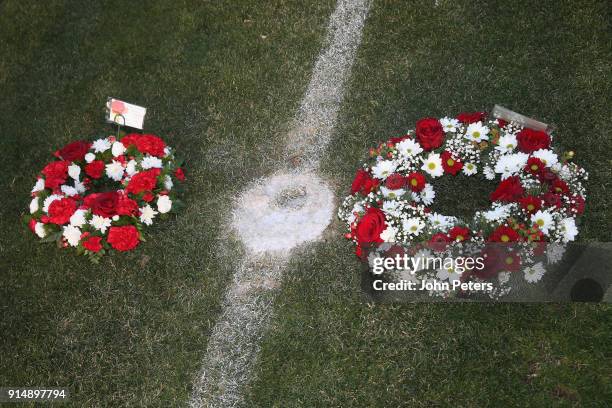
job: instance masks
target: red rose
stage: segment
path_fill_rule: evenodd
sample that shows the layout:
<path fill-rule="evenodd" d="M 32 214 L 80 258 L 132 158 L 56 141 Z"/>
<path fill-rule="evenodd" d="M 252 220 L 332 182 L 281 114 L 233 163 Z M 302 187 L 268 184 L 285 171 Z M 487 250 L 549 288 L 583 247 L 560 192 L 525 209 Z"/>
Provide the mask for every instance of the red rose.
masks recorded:
<path fill-rule="evenodd" d="M 137 134 L 130 134 L 121 139 L 121 141 L 127 148 L 131 145 L 136 146 L 137 150 L 143 153 L 147 153 L 154 156 L 160 157 L 164 157 L 165 153 L 164 150 L 166 146 L 164 141 L 160 138 L 154 135 L 148 134 L 143 135 Z"/>
<path fill-rule="evenodd" d="M 454 227 L 450 229 L 448 235 L 451 241 L 457 241 L 459 242 L 470 239 L 470 230 L 467 228 L 456 226 L 454 226 Z"/>
<path fill-rule="evenodd" d="M 70 218 L 75 212 L 77 207 L 75 201 L 69 198 L 61 198 L 63 199 L 54 200 L 49 206 L 48 210 L 49 218 L 49 222 L 56 224 L 61 225 L 65 224 L 69 222 Z"/>
<path fill-rule="evenodd" d="M 178 180 L 183 181 L 185 180 L 185 177 L 184 170 L 180 167 L 176 169 L 174 173 L 175 176 Z"/>
<path fill-rule="evenodd" d="M 88 151 L 91 146 L 91 142 L 81 141 L 75 141 L 63 147 L 63 148 L 56 152 L 56 156 L 64 160 L 69 161 L 78 161 L 83 160 Z"/>
<path fill-rule="evenodd" d="M 138 212 L 138 206 L 137 202 L 131 199 L 125 194 L 117 193 L 116 212 L 117 215 L 128 215 L 126 216 L 136 215 Z"/>
<path fill-rule="evenodd" d="M 83 247 L 88 250 L 95 253 L 99 252 L 102 248 L 101 242 L 102 238 L 98 236 L 90 236 L 90 237 L 82 242 Z"/>
<path fill-rule="evenodd" d="M 386 229 L 385 216 L 383 212 L 377 208 L 371 207 L 366 211 L 366 214 L 360 219 L 356 229 L 356 236 L 360 245 L 375 242 L 379 243 L 384 241 L 380 238 L 380 234 Z"/>
<path fill-rule="evenodd" d="M 415 192 L 420 192 L 425 186 L 425 178 L 423 174 L 419 172 L 411 172 L 407 177 L 407 183 L 410 189 Z"/>
<path fill-rule="evenodd" d="M 157 183 L 157 178 L 161 171 L 158 167 L 150 170 L 143 171 L 136 174 L 131 178 L 126 188 L 127 193 L 137 194 L 144 191 L 150 191 L 154 189 Z"/>
<path fill-rule="evenodd" d="M 545 170 L 545 166 L 543 162 L 538 158 L 534 157 L 530 157 L 527 162 L 525 166 L 525 171 L 534 175 L 539 175 L 544 168 Z"/>
<path fill-rule="evenodd" d="M 527 153 L 531 153 L 537 150 L 542 149 L 547 149 L 550 145 L 550 136 L 546 132 L 542 131 L 538 131 L 524 127 L 517 135 L 518 148 L 523 152 Z"/>
<path fill-rule="evenodd" d="M 510 227 L 502 225 L 500 226 L 489 236 L 488 241 L 491 242 L 500 242 L 504 243 L 517 241 L 520 239 L 520 235 L 515 230 Z"/>
<path fill-rule="evenodd" d="M 117 204 L 119 195 L 115 190 L 110 192 L 100 193 L 94 193 L 89 195 L 85 197 L 84 202 L 85 206 L 92 209 L 93 214 L 98 215 L 109 218 L 117 214 Z"/>
<path fill-rule="evenodd" d="M 464 112 L 457 115 L 456 119 L 460 121 L 462 123 L 467 125 L 468 124 L 475 123 L 480 121 L 484 121 L 488 113 L 484 112 Z"/>
<path fill-rule="evenodd" d="M 65 182 L 68 175 L 68 168 L 71 162 L 69 161 L 55 161 L 50 163 L 43 168 L 42 173 L 45 177 L 45 187 L 53 190 L 58 188 L 60 186 Z"/>
<path fill-rule="evenodd" d="M 397 173 L 393 173 L 386 178 L 385 185 L 386 187 L 393 190 L 400 189 L 404 186 L 406 181 L 402 175 Z"/>
<path fill-rule="evenodd" d="M 116 226 L 110 227 L 107 239 L 108 243 L 115 249 L 119 251 L 128 251 L 134 249 L 138 245 L 139 241 L 139 233 L 136 227 L 132 225 L 126 226 Z"/>
<path fill-rule="evenodd" d="M 519 202 L 522 208 L 526 211 L 531 214 L 536 212 L 541 209 L 542 201 L 541 199 L 533 196 L 529 196 L 524 198 L 519 199 Z"/>
<path fill-rule="evenodd" d="M 550 190 L 552 192 L 558 194 L 568 194 L 569 192 L 569 188 L 566 182 L 565 182 L 559 178 L 556 178 L 552 183 Z"/>
<path fill-rule="evenodd" d="M 445 151 L 441 154 L 442 164 L 445 172 L 450 174 L 455 175 L 463 168 L 463 163 L 456 159 L 452 157 L 451 152 Z"/>
<path fill-rule="evenodd" d="M 444 131 L 439 121 L 434 118 L 424 118 L 416 122 L 416 137 L 419 143 L 424 150 L 429 151 L 441 146 L 444 140 Z"/>
<path fill-rule="evenodd" d="M 85 166 L 85 171 L 87 175 L 95 179 L 97 179 L 101 178 L 104 172 L 105 166 L 104 162 L 100 160 L 95 160 Z"/>
<path fill-rule="evenodd" d="M 351 193 L 354 194 L 358 192 L 365 196 L 369 194 L 372 190 L 378 186 L 379 181 L 372 178 L 368 172 L 362 169 L 357 171 L 351 187 Z"/>
<path fill-rule="evenodd" d="M 491 193 L 490 197 L 492 201 L 513 202 L 520 198 L 523 194 L 524 190 L 521 184 L 518 176 L 514 176 L 508 178 L 500 183 L 494 192 Z"/>

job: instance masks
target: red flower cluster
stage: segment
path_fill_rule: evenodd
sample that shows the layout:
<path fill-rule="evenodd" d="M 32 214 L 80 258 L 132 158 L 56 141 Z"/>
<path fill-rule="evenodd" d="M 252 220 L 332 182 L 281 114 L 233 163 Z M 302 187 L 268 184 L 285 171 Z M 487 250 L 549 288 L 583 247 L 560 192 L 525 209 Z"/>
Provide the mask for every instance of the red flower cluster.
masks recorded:
<path fill-rule="evenodd" d="M 126 188 L 126 192 L 134 194 L 138 194 L 142 192 L 150 191 L 154 189 L 157 183 L 157 178 L 160 174 L 161 170 L 159 168 L 156 168 L 144 171 L 143 171 L 134 175 L 130 180 Z"/>
<path fill-rule="evenodd" d="M 45 188 L 48 188 L 54 190 L 60 187 L 66 180 L 68 176 L 68 168 L 71 162 L 69 161 L 56 161 L 54 162 L 48 163 L 42 171 L 42 173 L 45 177 Z"/>
<path fill-rule="evenodd" d="M 154 156 L 162 158 L 165 155 L 164 150 L 166 146 L 165 142 L 160 138 L 154 135 L 148 134 L 143 135 L 134 133 L 133 134 L 129 134 L 123 137 L 120 141 L 127 147 L 134 145 L 136 149 L 142 153 L 147 153 Z"/>
<path fill-rule="evenodd" d="M 351 194 L 355 194 L 358 192 L 364 195 L 368 195 L 373 189 L 379 185 L 379 181 L 373 178 L 368 172 L 363 169 L 359 169 L 356 174 L 351 187 Z"/>

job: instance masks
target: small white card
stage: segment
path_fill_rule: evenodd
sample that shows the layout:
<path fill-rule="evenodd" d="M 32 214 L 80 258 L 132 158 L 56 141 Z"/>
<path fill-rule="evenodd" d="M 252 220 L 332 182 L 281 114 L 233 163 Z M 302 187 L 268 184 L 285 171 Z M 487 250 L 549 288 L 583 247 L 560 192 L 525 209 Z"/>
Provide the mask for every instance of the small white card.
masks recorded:
<path fill-rule="evenodd" d="M 550 128 L 547 124 L 525 116 L 510 110 L 499 105 L 495 105 L 491 114 L 496 118 L 502 119 L 509 122 L 514 122 L 519 124 L 525 127 L 540 131 L 545 131 L 550 134 Z"/>
<path fill-rule="evenodd" d="M 143 124 L 146 113 L 146 108 L 128 103 L 115 98 L 109 97 L 107 100 L 106 108 L 107 114 L 106 118 L 107 122 L 114 123 L 124 126 L 140 129 L 143 130 Z"/>

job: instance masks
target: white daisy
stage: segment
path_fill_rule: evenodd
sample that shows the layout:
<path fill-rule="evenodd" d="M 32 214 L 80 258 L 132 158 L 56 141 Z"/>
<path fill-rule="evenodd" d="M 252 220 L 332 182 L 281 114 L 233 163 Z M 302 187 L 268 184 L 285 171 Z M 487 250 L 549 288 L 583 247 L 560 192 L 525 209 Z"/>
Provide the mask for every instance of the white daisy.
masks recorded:
<path fill-rule="evenodd" d="M 103 233 L 105 233 L 107 229 L 111 226 L 112 220 L 109 218 L 104 217 L 99 215 L 93 215 L 91 220 L 89 222 L 93 227 L 99 230 Z"/>
<path fill-rule="evenodd" d="M 46 232 L 43 223 L 38 222 L 35 224 L 34 231 L 39 238 L 43 238 L 46 236 Z"/>
<path fill-rule="evenodd" d="M 465 175 L 470 176 L 476 174 L 477 174 L 477 168 L 475 164 L 467 162 L 469 163 L 465 163 L 462 169 L 462 171 Z"/>
<path fill-rule="evenodd" d="M 147 225 L 152 225 L 153 221 L 153 218 L 159 213 L 155 210 L 148 204 L 143 207 L 140 208 L 140 221 Z"/>
<path fill-rule="evenodd" d="M 405 220 L 404 220 L 402 224 L 404 231 L 410 235 L 418 236 L 421 233 L 425 226 L 421 219 L 417 218 L 409 218 Z"/>
<path fill-rule="evenodd" d="M 547 167 L 553 167 L 554 165 L 558 163 L 558 157 L 555 153 L 550 150 L 546 149 L 540 149 L 532 153 L 532 156 L 537 158 L 541 160 Z"/>
<path fill-rule="evenodd" d="M 67 241 L 69 245 L 74 247 L 78 246 L 80 239 L 81 235 L 81 231 L 79 228 L 72 225 L 68 225 L 63 227 L 63 236 Z"/>
<path fill-rule="evenodd" d="M 411 157 L 419 154 L 423 151 L 422 147 L 418 143 L 411 139 L 405 139 L 396 145 L 396 149 L 398 150 L 399 154 L 405 157 Z"/>
<path fill-rule="evenodd" d="M 495 173 L 493 169 L 489 166 L 485 166 L 483 169 L 483 173 L 486 179 L 489 180 L 493 180 L 495 177 Z"/>
<path fill-rule="evenodd" d="M 31 215 L 32 214 L 39 210 L 39 199 L 38 197 L 34 197 L 31 201 L 29 207 Z"/>
<path fill-rule="evenodd" d="M 397 229 L 391 226 L 387 226 L 387 228 L 380 234 L 380 238 L 385 242 L 389 242 L 391 243 L 396 242 L 395 239 L 397 233 Z"/>
<path fill-rule="evenodd" d="M 114 160 L 110 163 L 105 166 L 107 176 L 113 180 L 117 181 L 121 181 L 122 178 L 124 173 L 124 169 L 122 163 Z"/>
<path fill-rule="evenodd" d="M 96 157 L 95 154 L 91 153 L 87 153 L 85 156 L 85 161 L 88 163 L 90 163 L 94 161 Z"/>
<path fill-rule="evenodd" d="M 111 144 L 109 140 L 107 139 L 97 139 L 97 140 L 93 142 L 92 147 L 96 153 L 101 153 L 111 148 Z"/>
<path fill-rule="evenodd" d="M 448 280 L 449 282 L 453 282 L 460 279 L 461 274 L 457 273 L 455 269 L 453 264 L 449 262 L 445 262 L 442 268 L 437 271 L 436 275 L 438 279 L 443 280 Z"/>
<path fill-rule="evenodd" d="M 112 145 L 112 154 L 115 158 L 116 157 L 123 155 L 127 149 L 126 148 L 120 141 L 115 141 Z"/>
<path fill-rule="evenodd" d="M 429 213 L 428 216 L 429 222 L 433 229 L 439 230 L 441 231 L 445 231 L 449 228 L 451 219 L 452 217 L 446 216 L 435 212 L 433 213 Z"/>
<path fill-rule="evenodd" d="M 431 184 L 426 184 L 422 191 L 420 193 L 420 198 L 424 205 L 430 205 L 432 204 L 436 194 Z"/>
<path fill-rule="evenodd" d="M 529 155 L 521 152 L 517 153 L 511 154 L 501 156 L 495 165 L 494 171 L 501 174 L 501 178 L 505 179 L 519 173 L 528 161 Z"/>
<path fill-rule="evenodd" d="M 548 234 L 549 229 L 553 222 L 552 214 L 546 210 L 540 210 L 531 216 L 531 220 L 532 224 L 536 224 L 539 228 L 544 234 Z"/>
<path fill-rule="evenodd" d="M 136 167 L 136 161 L 132 159 L 127 163 L 125 171 L 130 176 L 132 176 L 137 172 Z"/>
<path fill-rule="evenodd" d="M 441 159 L 439 154 L 435 153 L 430 153 L 426 159 L 421 159 L 423 162 L 423 166 L 420 168 L 429 174 L 434 178 L 442 176 L 444 171 L 442 165 Z"/>
<path fill-rule="evenodd" d="M 489 128 L 485 126 L 480 121 L 478 122 L 469 124 L 467 128 L 466 133 L 464 137 L 472 141 L 479 142 L 483 141 L 488 139 Z"/>
<path fill-rule="evenodd" d="M 159 213 L 163 214 L 168 212 L 170 211 L 172 207 L 172 203 L 171 199 L 167 196 L 163 195 L 158 198 L 157 202 L 157 206 Z"/>
<path fill-rule="evenodd" d="M 63 196 L 55 194 L 52 194 L 45 199 L 43 203 L 43 210 L 44 212 L 48 212 L 48 209 L 51 203 L 56 200 L 63 198 Z"/>
<path fill-rule="evenodd" d="M 73 164 L 68 167 L 68 175 L 75 180 L 78 180 L 80 175 L 81 170 L 80 166 Z"/>
<path fill-rule="evenodd" d="M 406 191 L 407 190 L 401 189 L 394 189 L 394 190 L 381 186 L 380 189 L 383 194 L 384 198 L 396 199 L 400 198 Z"/>
<path fill-rule="evenodd" d="M 171 177 L 168 175 L 166 175 L 164 179 L 164 188 L 169 191 L 172 189 L 173 185 L 173 183 Z"/>
<path fill-rule="evenodd" d="M 62 192 L 63 193 L 67 196 L 74 196 L 78 194 L 78 192 L 76 188 L 71 186 L 66 185 L 62 185 L 60 188 Z"/>
<path fill-rule="evenodd" d="M 395 171 L 397 165 L 394 161 L 388 160 L 381 160 L 372 168 L 372 172 L 375 177 L 383 180 Z"/>
<path fill-rule="evenodd" d="M 562 234 L 562 240 L 566 243 L 574 240 L 577 234 L 578 234 L 578 230 L 576 226 L 574 218 L 569 217 L 561 220 L 559 228 Z"/>
<path fill-rule="evenodd" d="M 548 243 L 546 246 L 546 255 L 548 264 L 554 264 L 558 262 L 562 259 L 565 252 L 565 249 L 563 245 L 554 243 Z"/>
<path fill-rule="evenodd" d="M 495 150 L 497 150 L 503 153 L 509 153 L 513 151 L 517 146 L 517 139 L 515 135 L 513 134 L 507 134 L 499 138 L 498 144 L 495 148 Z"/>
<path fill-rule="evenodd" d="M 390 215 L 399 215 L 399 213 L 397 209 L 398 205 L 398 202 L 394 200 L 385 200 L 382 207 L 382 211 Z"/>
<path fill-rule="evenodd" d="M 541 261 L 531 266 L 525 268 L 524 273 L 525 279 L 527 282 L 534 283 L 539 281 L 542 277 L 546 271 Z"/>
<path fill-rule="evenodd" d="M 456 132 L 458 127 L 459 127 L 459 122 L 457 119 L 445 117 L 439 120 L 445 132 L 449 132 L 454 133 Z"/>
<path fill-rule="evenodd" d="M 159 158 L 151 156 L 145 156 L 141 162 L 142 169 L 158 168 L 162 168 L 162 162 Z"/>
<path fill-rule="evenodd" d="M 500 206 L 497 206 L 488 211 L 484 212 L 483 215 L 487 221 L 492 222 L 499 221 L 505 219 L 509 216 L 511 209 L 511 205 L 504 205 Z"/>
<path fill-rule="evenodd" d="M 86 218 L 85 220 L 85 215 L 87 212 L 87 210 L 79 209 L 77 209 L 70 218 L 70 225 L 80 227 L 87 223 Z"/>

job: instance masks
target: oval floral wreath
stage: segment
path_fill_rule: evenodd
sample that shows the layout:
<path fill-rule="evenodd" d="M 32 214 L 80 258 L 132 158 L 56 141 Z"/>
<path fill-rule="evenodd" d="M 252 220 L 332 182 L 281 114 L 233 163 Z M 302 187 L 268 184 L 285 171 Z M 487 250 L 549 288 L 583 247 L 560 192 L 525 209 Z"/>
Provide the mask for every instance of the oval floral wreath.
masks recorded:
<path fill-rule="evenodd" d="M 84 253 L 96 261 L 110 248 L 120 251 L 131 251 L 144 239 L 141 232 L 143 225 L 152 225 L 153 220 L 179 208 L 181 203 L 176 196 L 178 186 L 185 178 L 181 163 L 162 139 L 154 135 L 133 133 L 118 140 L 113 136 L 99 139 L 93 142 L 77 141 L 70 143 L 54 154 L 57 159 L 46 165 L 41 172 L 33 189 L 28 222 L 30 229 L 44 241 L 56 241 L 63 247 L 75 247 L 79 253 Z"/>
<path fill-rule="evenodd" d="M 351 195 L 345 198 L 338 213 L 340 219 L 346 222 L 349 231 L 345 236 L 355 242 L 357 256 L 366 257 L 365 248 L 378 243 L 412 244 L 418 242 L 447 246 L 456 243 L 513 243 L 554 242 L 563 244 L 574 240 L 578 232 L 575 218 L 584 212 L 585 192 L 582 182 L 587 179 L 586 171 L 568 160 L 574 155 L 570 152 L 560 157 L 552 146 L 551 136 L 543 131 L 537 131 L 498 119 L 488 120 L 485 112 L 461 113 L 457 118 L 425 118 L 418 121 L 415 130 L 401 137 L 395 137 L 370 150 L 370 158 L 357 173 L 351 187 Z M 472 219 L 462 220 L 452 216 L 435 213 L 429 209 L 435 198 L 434 179 L 445 175 L 455 177 L 460 173 L 469 177 L 480 175 L 487 180 L 496 182 L 498 187 L 490 194 L 491 207 L 484 211 L 476 211 Z M 542 265 L 533 265 L 525 269 L 525 279 L 531 282 L 538 281 L 543 273 Z M 437 272 L 436 278 L 452 280 L 466 278 L 450 271 Z M 516 264 L 505 268 L 508 272 L 518 270 Z"/>

